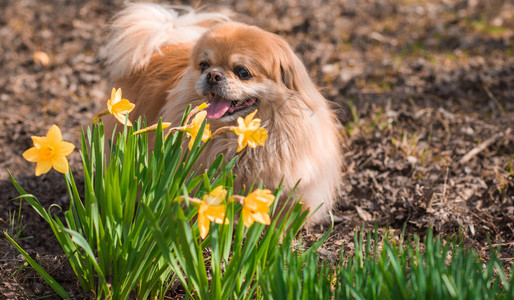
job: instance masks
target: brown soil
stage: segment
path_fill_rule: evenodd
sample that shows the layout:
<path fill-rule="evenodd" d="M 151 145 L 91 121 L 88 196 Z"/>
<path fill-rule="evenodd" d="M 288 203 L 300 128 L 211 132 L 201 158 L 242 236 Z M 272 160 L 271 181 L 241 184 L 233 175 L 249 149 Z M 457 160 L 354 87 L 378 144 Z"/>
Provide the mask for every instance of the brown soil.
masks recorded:
<path fill-rule="evenodd" d="M 376 223 L 381 231 L 390 230 L 398 234 L 405 225 L 407 233 L 424 235 L 428 227 L 433 226 L 436 233 L 448 236 L 461 232 L 467 245 L 486 257 L 489 241 L 507 243 L 500 254 L 507 265 L 512 263 L 514 247 L 514 5 L 508 0 L 477 1 L 439 0 L 421 1 L 409 0 L 341 1 L 301 0 L 297 1 L 221 1 L 223 7 L 240 13 L 236 19 L 256 25 L 285 37 L 295 49 L 326 96 L 335 103 L 341 120 L 347 129 L 347 148 L 344 155 L 349 164 L 345 188 L 335 214 L 343 217 L 321 251 L 330 258 L 344 246 L 345 251 L 352 251 L 353 231 L 361 226 L 372 228 Z M 68 198 L 62 176 L 54 171 L 36 178 L 33 165 L 22 159 L 21 154 L 32 145 L 31 135 L 45 135 L 51 124 L 60 125 L 64 139 L 80 146 L 80 127 L 90 125 L 94 113 L 104 107 L 110 87 L 105 79 L 105 70 L 96 57 L 105 37 L 105 26 L 112 15 L 122 7 L 123 1 L 3 0 L 0 6 L 0 231 L 9 231 L 9 214 L 19 209 L 19 200 L 10 200 L 18 196 L 9 179 L 8 168 L 25 189 L 38 197 L 45 207 L 55 204 L 67 208 Z M 89 298 L 80 289 L 49 227 L 26 203 L 21 203 L 24 228 L 19 243 L 77 298 Z M 55 294 L 6 241 L 0 239 L 0 298 L 32 298 Z M 76 150 L 69 159 L 80 185 L 80 156 Z M 33 59 L 36 51 L 44 51 L 50 58 L 47 66 Z M 317 229 L 304 234 L 304 238 L 311 241 L 321 236 L 323 230 Z M 219 1 L 205 1 L 198 4 L 219 8 Z"/>

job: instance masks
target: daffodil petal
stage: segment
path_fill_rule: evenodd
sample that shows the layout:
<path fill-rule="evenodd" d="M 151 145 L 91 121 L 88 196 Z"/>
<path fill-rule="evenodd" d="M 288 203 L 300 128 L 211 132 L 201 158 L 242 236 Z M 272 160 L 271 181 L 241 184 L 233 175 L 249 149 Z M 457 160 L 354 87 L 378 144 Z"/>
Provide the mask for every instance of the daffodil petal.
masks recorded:
<path fill-rule="evenodd" d="M 206 117 L 207 116 L 207 112 L 203 110 L 201 111 L 197 114 L 201 119 L 202 121 L 203 123 L 203 121 Z"/>
<path fill-rule="evenodd" d="M 244 135 L 242 134 L 238 136 L 238 142 L 239 148 L 238 146 L 237 152 L 239 152 L 245 148 L 247 144 L 247 141 Z"/>
<path fill-rule="evenodd" d="M 250 148 L 255 148 L 257 147 L 257 143 L 253 140 L 249 139 L 248 138 L 247 143 Z"/>
<path fill-rule="evenodd" d="M 267 213 L 259 212 L 255 212 L 252 216 L 253 219 L 257 222 L 265 225 L 269 225 L 271 220 L 270 219 L 269 215 Z"/>
<path fill-rule="evenodd" d="M 132 124 L 128 118 L 126 118 L 126 115 L 115 113 L 117 114 L 113 114 L 113 115 L 120 123 L 125 124 L 125 119 L 127 122 L 127 126 L 132 126 Z"/>
<path fill-rule="evenodd" d="M 257 207 L 256 211 L 267 212 L 268 212 L 270 206 L 266 203 L 261 201 L 255 201 L 257 205 L 258 209 Z"/>
<path fill-rule="evenodd" d="M 126 116 L 121 114 L 115 113 L 113 113 L 113 115 L 119 122 L 124 124 L 125 122 L 125 120 Z"/>
<path fill-rule="evenodd" d="M 256 197 L 256 199 L 265 205 L 269 207 L 273 202 L 275 199 L 275 198 L 271 193 L 268 195 L 264 196 L 260 196 Z"/>
<path fill-rule="evenodd" d="M 68 172 L 69 168 L 69 166 L 68 161 L 66 157 L 61 155 L 57 155 L 59 156 L 54 157 L 52 161 L 52 165 L 54 169 L 61 173 L 65 174 Z"/>
<path fill-rule="evenodd" d="M 258 189 L 257 191 L 256 198 L 265 203 L 269 206 L 270 205 L 274 202 L 275 198 L 275 195 L 272 194 L 271 190 L 267 189 L 261 189 L 263 190 Z"/>
<path fill-rule="evenodd" d="M 252 211 L 256 211 L 258 210 L 258 206 L 257 202 L 253 199 L 249 197 L 248 197 L 244 200 L 244 204 L 245 208 L 246 208 Z"/>
<path fill-rule="evenodd" d="M 52 166 L 52 162 L 48 160 L 39 160 L 37 163 L 35 171 L 35 175 L 38 176 L 39 176 L 46 173 L 51 170 Z"/>
<path fill-rule="evenodd" d="M 219 186 L 214 189 L 208 194 L 204 195 L 203 199 L 206 204 L 211 206 L 218 205 L 225 199 L 227 192 L 223 187 L 224 186 Z"/>
<path fill-rule="evenodd" d="M 249 227 L 254 223 L 254 221 L 252 217 L 252 213 L 251 211 L 244 207 L 242 215 L 243 221 L 244 226 Z"/>
<path fill-rule="evenodd" d="M 198 225 L 200 233 L 200 237 L 203 239 L 205 239 L 209 231 L 210 223 L 210 222 L 206 217 L 201 214 L 199 214 L 198 217 Z"/>
<path fill-rule="evenodd" d="M 46 137 L 32 136 L 32 140 L 35 147 L 39 149 L 43 145 L 47 143 L 47 139 Z"/>
<path fill-rule="evenodd" d="M 54 125 L 52 125 L 47 134 L 46 139 L 47 137 L 47 142 L 52 145 L 57 145 L 62 142 L 62 135 L 60 130 L 58 126 Z"/>
<path fill-rule="evenodd" d="M 215 206 L 217 207 L 210 206 L 208 210 L 209 211 L 206 211 L 205 215 L 209 220 L 218 224 L 222 224 L 224 222 L 225 216 L 225 209 L 224 205 L 220 205 L 222 206 Z"/>
<path fill-rule="evenodd" d="M 115 98 L 116 93 L 116 89 L 113 87 L 111 91 L 111 94 L 110 101 L 113 101 Z"/>
<path fill-rule="evenodd" d="M 264 128 L 260 128 L 259 130 L 260 134 L 259 145 L 262 146 L 266 143 L 265 142 L 268 138 L 268 133 L 266 129 Z"/>
<path fill-rule="evenodd" d="M 244 119 L 242 117 L 238 117 L 237 121 L 239 126 L 238 127 L 236 130 L 238 130 L 239 133 L 235 133 L 238 134 L 243 134 L 242 129 L 245 129 L 246 127 L 246 125 Z"/>
<path fill-rule="evenodd" d="M 130 101 L 126 99 L 122 99 L 121 101 L 117 103 L 113 106 L 113 110 L 118 113 L 125 114 L 129 113 L 135 108 L 135 104 L 128 102 Z"/>
<path fill-rule="evenodd" d="M 75 148 L 75 147 L 72 143 L 62 141 L 59 146 L 57 155 L 67 156 L 71 154 Z"/>
<path fill-rule="evenodd" d="M 246 123 L 250 122 L 254 117 L 257 112 L 257 109 L 255 110 L 251 113 L 246 116 L 245 119 Z"/>
<path fill-rule="evenodd" d="M 211 137 L 210 124 L 206 124 L 202 137 L 202 141 L 205 142 Z"/>
<path fill-rule="evenodd" d="M 249 123 L 248 127 L 252 129 L 253 130 L 255 130 L 259 128 L 261 123 L 261 120 L 259 119 L 254 119 Z"/>
<path fill-rule="evenodd" d="M 205 111 L 200 111 L 200 112 L 196 114 L 191 122 L 191 124 L 187 125 L 188 126 L 180 131 L 186 132 L 190 137 L 190 140 L 188 146 L 189 149 L 191 150 L 195 140 L 199 132 L 201 126 L 206 116 L 207 112 Z M 202 135 L 201 140 L 205 142 L 211 137 L 210 126 L 210 124 L 206 124 Z"/>
<path fill-rule="evenodd" d="M 207 142 L 209 139 L 211 135 L 210 132 L 204 132 L 204 134 L 203 134 L 201 139 L 203 142 Z"/>
<path fill-rule="evenodd" d="M 205 118 L 207 114 L 207 112 L 205 111 L 201 111 L 195 115 L 189 126 L 191 127 L 191 130 L 195 132 L 194 136 L 196 137 Z"/>
<path fill-rule="evenodd" d="M 114 98 L 112 98 L 112 93 L 111 96 L 112 103 L 113 107 L 115 105 L 122 100 L 122 93 L 121 88 L 118 88 L 115 93 Z"/>
<path fill-rule="evenodd" d="M 222 218 L 216 217 L 214 217 L 211 221 L 217 224 L 223 224 L 225 219 L 225 221 L 227 221 L 229 220 L 225 218 L 224 217 L 224 213 Z M 225 224 L 229 224 L 226 222 L 225 222 Z"/>
<path fill-rule="evenodd" d="M 35 147 L 31 147 L 22 154 L 23 158 L 30 162 L 37 162 L 39 159 L 39 153 L 37 148 Z"/>

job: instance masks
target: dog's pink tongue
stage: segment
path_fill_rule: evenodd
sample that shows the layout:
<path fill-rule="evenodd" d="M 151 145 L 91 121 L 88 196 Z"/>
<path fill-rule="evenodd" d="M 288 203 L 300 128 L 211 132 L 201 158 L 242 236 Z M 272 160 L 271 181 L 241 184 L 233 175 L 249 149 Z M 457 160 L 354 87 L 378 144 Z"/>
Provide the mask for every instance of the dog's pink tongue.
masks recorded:
<path fill-rule="evenodd" d="M 217 95 L 216 95 L 210 99 L 210 104 L 208 108 L 206 110 L 208 119 L 209 118 L 214 119 L 218 119 L 224 115 L 230 107 L 232 101 L 228 100 L 225 99 Z"/>

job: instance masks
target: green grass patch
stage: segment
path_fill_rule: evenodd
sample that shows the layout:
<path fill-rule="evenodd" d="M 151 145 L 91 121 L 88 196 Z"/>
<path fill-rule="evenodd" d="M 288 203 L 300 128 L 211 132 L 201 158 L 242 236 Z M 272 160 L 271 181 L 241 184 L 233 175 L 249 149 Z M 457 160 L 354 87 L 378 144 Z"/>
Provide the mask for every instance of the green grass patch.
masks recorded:
<path fill-rule="evenodd" d="M 512 279 L 512 269 L 510 280 L 505 272 L 501 262 L 496 255 L 497 251 L 491 247 L 490 259 L 486 261 L 480 260 L 476 252 L 468 249 L 454 239 L 448 242 L 438 237 L 434 237 L 430 230 L 422 244 L 417 236 L 404 240 L 402 236 L 398 241 L 387 235 L 381 238 L 376 231 L 367 233 L 356 231 L 354 239 L 355 250 L 345 259 L 342 251 L 339 263 L 334 264 L 321 260 L 316 252 L 297 253 L 285 251 L 279 255 L 272 268 L 267 270 L 268 275 L 263 277 L 261 284 L 267 299 L 439 299 L 512 299 L 514 295 L 514 285 Z"/>

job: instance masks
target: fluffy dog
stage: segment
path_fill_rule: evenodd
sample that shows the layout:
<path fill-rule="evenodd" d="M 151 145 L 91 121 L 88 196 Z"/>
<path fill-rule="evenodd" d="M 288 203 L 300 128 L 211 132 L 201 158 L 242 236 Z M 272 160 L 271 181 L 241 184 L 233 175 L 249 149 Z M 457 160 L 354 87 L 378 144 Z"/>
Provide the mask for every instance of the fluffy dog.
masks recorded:
<path fill-rule="evenodd" d="M 135 103 L 136 107 L 130 115 L 132 120 L 145 115 L 148 124 L 155 124 L 161 116 L 164 120 L 178 126 L 185 108 L 190 104 L 195 106 L 208 101 L 207 116 L 212 132 L 221 126 L 236 125 L 236 120 L 258 109 L 257 117 L 262 120 L 262 124 L 268 131 L 269 137 L 264 147 L 248 148 L 237 154 L 237 137 L 232 134 L 217 136 L 210 141 L 199 161 L 205 168 L 222 152 L 227 159 L 240 155 L 234 171 L 237 175 L 236 184 L 239 188 L 260 179 L 268 189 L 277 187 L 282 180 L 287 195 L 300 179 L 297 192 L 306 206 L 313 210 L 321 206 L 311 217 L 310 225 L 328 220 L 328 212 L 333 206 L 341 183 L 343 162 L 341 152 L 341 134 L 337 120 L 328 103 L 311 81 L 304 66 L 285 40 L 278 36 L 257 27 L 230 21 L 226 15 L 215 13 L 196 13 L 190 8 L 164 6 L 151 3 L 130 4 L 113 19 L 108 43 L 101 49 L 101 55 L 105 60 L 115 87 L 121 87 L 124 97 Z M 105 118 L 106 132 L 113 129 L 114 121 Z"/>

